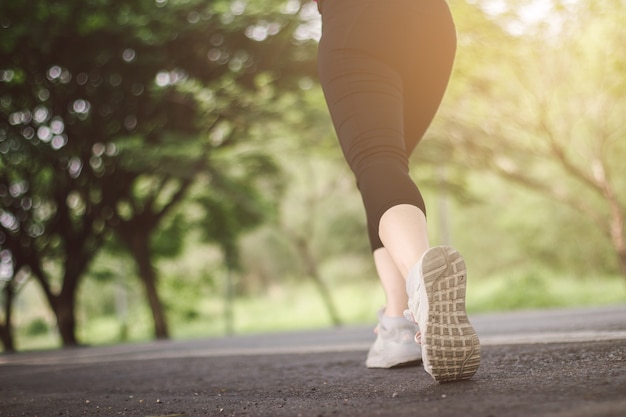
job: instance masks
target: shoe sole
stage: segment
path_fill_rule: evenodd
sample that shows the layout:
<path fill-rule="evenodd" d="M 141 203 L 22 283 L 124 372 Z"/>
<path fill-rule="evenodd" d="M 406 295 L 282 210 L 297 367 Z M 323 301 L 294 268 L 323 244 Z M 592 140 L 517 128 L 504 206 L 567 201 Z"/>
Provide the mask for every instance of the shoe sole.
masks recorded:
<path fill-rule="evenodd" d="M 370 369 L 391 369 L 408 367 L 417 366 L 421 364 L 422 362 L 421 358 L 409 358 L 405 359 L 390 361 L 376 361 L 374 360 L 366 361 L 366 367 Z"/>
<path fill-rule="evenodd" d="M 366 368 L 383 368 L 388 369 L 392 368 L 413 366 L 421 364 L 421 353 L 415 344 L 410 347 L 414 348 L 412 352 L 407 352 L 406 349 L 395 349 L 388 347 L 387 348 L 385 353 L 381 352 L 368 352 L 368 356 L 366 360 Z"/>
<path fill-rule="evenodd" d="M 466 268 L 464 259 L 455 249 L 448 247 L 436 247 L 429 250 L 422 259 L 422 275 L 428 303 L 427 310 L 423 310 L 426 317 L 426 324 L 421 326 L 422 357 L 426 371 L 438 382 L 456 381 L 470 379 L 476 372 L 480 363 L 480 346 L 479 339 L 467 316 L 465 304 L 466 284 Z M 417 311 L 412 313 L 417 317 Z"/>

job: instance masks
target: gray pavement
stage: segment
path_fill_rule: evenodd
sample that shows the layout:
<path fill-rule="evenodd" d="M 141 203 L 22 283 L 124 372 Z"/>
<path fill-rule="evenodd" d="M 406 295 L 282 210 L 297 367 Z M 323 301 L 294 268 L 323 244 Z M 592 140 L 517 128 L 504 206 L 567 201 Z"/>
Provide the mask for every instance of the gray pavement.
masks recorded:
<path fill-rule="evenodd" d="M 369 371 L 363 364 L 366 352 L 373 339 L 372 326 L 353 326 L 341 328 L 183 341 L 175 341 L 0 355 L 0 416 L 280 416 L 554 416 L 626 416 L 626 305 L 612 307 L 535 311 L 477 315 L 470 317 L 481 339 L 482 361 L 479 371 L 471 381 L 437 384 L 419 367 Z"/>

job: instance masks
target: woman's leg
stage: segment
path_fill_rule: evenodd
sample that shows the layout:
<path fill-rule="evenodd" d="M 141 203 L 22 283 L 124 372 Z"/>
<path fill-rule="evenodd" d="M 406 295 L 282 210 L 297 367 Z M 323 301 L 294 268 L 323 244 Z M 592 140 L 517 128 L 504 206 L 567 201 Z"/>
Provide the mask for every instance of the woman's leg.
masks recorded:
<path fill-rule="evenodd" d="M 408 158 L 428 127 L 438 107 L 448 82 L 455 50 L 455 36 L 454 27 L 447 5 L 442 1 L 415 2 L 408 0 L 385 2 L 366 0 L 325 1 L 323 16 L 323 32 L 319 52 L 319 74 L 326 99 L 344 155 L 354 174 L 366 209 L 369 237 L 373 251 L 385 246 L 403 276 L 429 246 L 425 224 L 425 205 L 419 190 L 409 175 Z"/>
<path fill-rule="evenodd" d="M 403 317 L 404 310 L 406 310 L 408 301 L 404 276 L 397 267 L 395 263 L 385 248 L 379 248 L 373 252 L 376 269 L 384 291 L 386 300 L 386 305 L 384 314 L 389 317 Z"/>
<path fill-rule="evenodd" d="M 406 319 L 404 315 L 408 302 L 405 282 L 404 278 L 384 247 L 374 250 L 374 257 L 376 268 L 386 296 L 386 307 L 378 312 L 378 324 L 376 328 L 377 336 L 368 353 L 365 365 L 370 368 L 388 368 L 401 365 L 419 364 L 421 360 L 421 348 L 414 342 L 415 336 L 419 329 L 416 324 Z"/>
<path fill-rule="evenodd" d="M 406 278 L 410 269 L 416 264 L 429 247 L 426 217 L 422 211 L 416 206 L 405 204 L 400 204 L 390 208 L 382 215 L 379 225 L 379 231 L 380 237 L 389 255 L 393 260 L 402 277 Z"/>
<path fill-rule="evenodd" d="M 438 0 L 423 1 L 401 0 L 381 2 L 377 0 L 343 0 L 324 3 L 323 32 L 319 52 L 320 78 L 334 125 L 346 159 L 354 173 L 366 210 L 370 240 L 379 274 L 388 300 L 387 317 L 381 314 L 378 336 L 368 355 L 367 367 L 388 367 L 419 357 L 410 341 L 412 328 L 396 316 L 408 300 L 409 310 L 419 324 L 424 368 L 438 381 L 470 378 L 478 367 L 480 356 L 478 339 L 465 314 L 465 264 L 460 254 L 451 248 L 429 248 L 424 200 L 409 174 L 408 158 L 428 127 L 440 103 L 450 75 L 456 44 L 454 26 L 447 4 Z"/>

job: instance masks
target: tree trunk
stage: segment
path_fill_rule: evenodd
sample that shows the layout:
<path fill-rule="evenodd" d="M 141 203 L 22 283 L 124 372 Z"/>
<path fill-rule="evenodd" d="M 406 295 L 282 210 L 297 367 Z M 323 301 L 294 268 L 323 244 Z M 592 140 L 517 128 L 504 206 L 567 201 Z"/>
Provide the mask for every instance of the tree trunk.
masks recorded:
<path fill-rule="evenodd" d="M 75 332 L 76 328 L 75 309 L 75 297 L 72 292 L 63 291 L 57 296 L 55 296 L 53 306 L 57 321 L 58 330 L 64 347 L 74 347 L 79 345 Z"/>
<path fill-rule="evenodd" d="M 304 262 L 307 274 L 313 281 L 319 292 L 323 302 L 325 305 L 334 326 L 341 326 L 342 323 L 334 303 L 332 295 L 326 284 L 324 282 L 320 274 L 315 260 L 305 239 L 298 237 L 294 237 L 298 251 Z"/>
<path fill-rule="evenodd" d="M 13 353 L 16 351 L 14 342 L 12 334 L 12 330 L 10 324 L 4 323 L 6 324 L 0 324 L 0 338 L 3 345 L 3 349 L 4 353 Z"/>
<path fill-rule="evenodd" d="M 225 279 L 225 287 L 226 285 L 225 294 L 224 312 L 225 324 L 225 330 L 227 335 L 230 336 L 234 335 L 235 331 L 234 320 L 234 303 L 235 293 L 233 280 L 232 269 L 227 264 L 226 268 Z"/>
<path fill-rule="evenodd" d="M 75 310 L 76 304 L 76 290 L 78 286 L 79 279 L 87 264 L 83 255 L 74 257 L 76 262 L 66 262 L 65 267 L 66 271 L 63 277 L 63 285 L 59 294 L 54 294 L 47 278 L 39 262 L 37 261 L 29 263 L 32 275 L 40 285 L 44 293 L 50 307 L 55 315 L 57 323 L 57 328 L 62 340 L 63 347 L 73 347 L 79 345 L 75 332 L 76 328 Z M 82 253 L 77 248 L 74 253 Z"/>
<path fill-rule="evenodd" d="M 157 292 L 155 275 L 153 271 L 149 272 L 141 272 L 141 279 L 144 284 L 147 296 L 152 313 L 154 322 L 154 334 L 157 339 L 169 339 L 169 333 L 163 307 Z"/>
<path fill-rule="evenodd" d="M 60 293 L 54 297 L 54 308 L 57 320 L 58 328 L 62 341 L 64 347 L 74 347 L 80 345 L 76 336 L 76 302 L 78 285 L 83 274 L 94 255 L 96 248 L 100 246 L 101 239 L 97 239 L 97 244 L 91 244 L 87 231 L 80 234 L 71 239 L 66 239 L 66 248 L 68 255 L 65 265 L 65 272 L 63 278 L 63 284 Z M 77 254 L 73 257 L 71 254 Z"/>
<path fill-rule="evenodd" d="M 619 260 L 618 260 L 620 265 L 622 274 L 626 280 L 626 251 L 622 251 L 624 252 L 619 253 Z"/>
<path fill-rule="evenodd" d="M 12 353 L 16 351 L 13 337 L 12 326 L 12 307 L 14 295 L 13 289 L 11 283 L 8 283 L 6 287 L 4 288 L 3 293 L 5 297 L 5 312 L 4 310 L 5 322 L 2 324 L 0 324 L 0 339 L 3 345 L 5 353 Z"/>
<path fill-rule="evenodd" d="M 618 259 L 618 263 L 622 276 L 626 279 L 626 240 L 624 230 L 625 223 L 624 218 L 625 217 L 619 202 L 613 193 L 611 193 L 607 196 L 611 211 L 611 217 L 609 221 L 609 233 Z"/>
<path fill-rule="evenodd" d="M 154 334 L 156 339 L 169 339 L 169 332 L 163 306 L 158 294 L 157 287 L 157 276 L 151 261 L 151 255 L 149 247 L 149 237 L 141 234 L 135 234 L 131 243 L 131 247 L 137 267 L 139 276 L 144 286 L 153 317 L 154 323 Z"/>
<path fill-rule="evenodd" d="M 624 234 L 617 231 L 611 235 L 613 245 L 615 249 L 617 257 L 618 262 L 618 266 L 623 277 L 626 279 L 626 246 L 624 240 Z"/>
<path fill-rule="evenodd" d="M 615 215 L 611 224 L 611 229 L 610 233 L 611 239 L 617 258 L 618 262 L 618 266 L 623 277 L 626 279 L 626 241 L 623 230 L 624 226 L 624 222 L 622 216 Z"/>

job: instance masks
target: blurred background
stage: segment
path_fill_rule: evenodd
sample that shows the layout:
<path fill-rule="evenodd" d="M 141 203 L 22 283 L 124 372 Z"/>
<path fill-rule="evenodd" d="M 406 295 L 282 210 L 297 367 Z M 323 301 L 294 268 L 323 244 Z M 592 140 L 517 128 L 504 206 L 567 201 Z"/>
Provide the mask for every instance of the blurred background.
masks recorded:
<path fill-rule="evenodd" d="M 316 53 L 321 27 L 315 3 L 301 0 L 4 0 L 0 7 L 0 334 L 4 351 L 206 337 L 376 322 L 376 311 L 384 302 L 369 251 L 360 197 L 338 147 L 317 79 Z M 470 313 L 626 303 L 626 25 L 626 0 L 449 0 L 458 29 L 458 53 L 449 89 L 436 118 L 412 160 L 412 172 L 427 200 L 432 244 L 453 244 L 465 255 L 471 277 L 467 300 Z"/>

